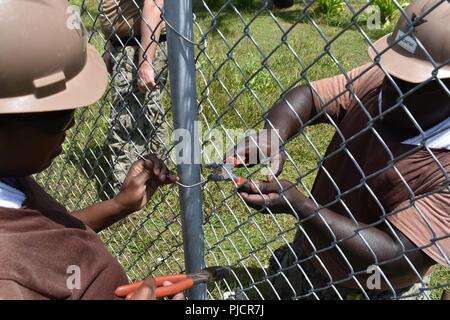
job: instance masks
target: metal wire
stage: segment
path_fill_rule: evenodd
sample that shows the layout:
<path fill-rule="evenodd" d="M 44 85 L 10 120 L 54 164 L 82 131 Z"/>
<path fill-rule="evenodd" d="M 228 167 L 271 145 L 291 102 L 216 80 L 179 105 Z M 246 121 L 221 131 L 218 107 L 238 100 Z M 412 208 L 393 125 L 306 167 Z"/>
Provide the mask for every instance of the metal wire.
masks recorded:
<path fill-rule="evenodd" d="M 187 185 L 183 184 L 178 181 L 174 182 L 178 185 L 185 188 L 190 188 L 206 184 L 208 181 L 209 180 L 204 180 L 195 184 L 189 185 Z M 138 153 L 136 152 L 135 152 L 135 153 L 140 159 L 145 161 L 147 159 Z"/>

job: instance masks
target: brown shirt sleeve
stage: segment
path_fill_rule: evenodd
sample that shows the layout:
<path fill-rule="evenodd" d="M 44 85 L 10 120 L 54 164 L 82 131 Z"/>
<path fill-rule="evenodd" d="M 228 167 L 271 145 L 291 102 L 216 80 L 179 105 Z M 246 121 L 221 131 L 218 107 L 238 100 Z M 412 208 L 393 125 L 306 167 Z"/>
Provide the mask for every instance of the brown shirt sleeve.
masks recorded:
<path fill-rule="evenodd" d="M 339 123 L 348 111 L 353 107 L 368 93 L 382 84 L 384 77 L 383 71 L 378 67 L 371 64 L 366 64 L 347 73 L 338 75 L 333 77 L 320 80 L 312 83 L 312 92 L 315 108 L 318 113 L 325 112 L 336 122 Z"/>
<path fill-rule="evenodd" d="M 0 300 L 43 300 L 48 299 L 34 291 L 22 285 L 15 281 L 8 279 L 0 279 Z"/>
<path fill-rule="evenodd" d="M 450 252 L 450 192 L 444 191 L 445 192 L 436 193 L 417 200 L 412 207 L 408 200 L 397 207 L 400 212 L 388 217 L 389 221 L 406 236 L 418 247 L 422 249 L 425 253 L 438 263 L 445 266 L 449 266 Z"/>
<path fill-rule="evenodd" d="M 6 299 L 107 299 L 116 299 L 114 292 L 118 286 L 128 283 L 128 279 L 119 263 L 107 250 L 98 235 L 77 219 L 69 214 L 65 208 L 50 196 L 31 178 L 18 179 L 22 191 L 26 194 L 27 198 L 22 208 L 14 209 L 0 207 L 0 297 Z"/>

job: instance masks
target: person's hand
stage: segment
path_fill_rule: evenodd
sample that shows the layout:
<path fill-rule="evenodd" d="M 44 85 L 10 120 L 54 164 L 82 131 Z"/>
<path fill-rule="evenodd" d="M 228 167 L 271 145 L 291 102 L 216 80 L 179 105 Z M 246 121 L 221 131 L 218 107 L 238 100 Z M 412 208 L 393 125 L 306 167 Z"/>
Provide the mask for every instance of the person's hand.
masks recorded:
<path fill-rule="evenodd" d="M 106 66 L 107 70 L 109 74 L 112 74 L 114 65 L 113 66 L 112 58 L 110 54 L 111 53 L 106 52 L 103 56 L 103 60 Z"/>
<path fill-rule="evenodd" d="M 144 282 L 137 290 L 127 295 L 126 300 L 156 300 L 156 284 L 154 279 L 153 278 L 149 278 L 144 281 Z M 172 300 L 185 300 L 185 297 L 183 293 L 179 293 L 169 298 Z M 172 283 L 166 280 L 163 284 L 164 287 L 172 285 Z"/>
<path fill-rule="evenodd" d="M 170 300 L 185 300 L 185 296 L 183 292 L 179 292 L 181 293 L 178 293 L 173 296 L 169 297 Z M 168 286 L 173 285 L 173 283 L 169 281 L 164 281 L 163 283 L 163 287 L 167 287 Z"/>
<path fill-rule="evenodd" d="M 268 166 L 270 170 L 268 173 L 268 180 L 273 181 L 274 176 L 278 176 L 282 170 L 286 159 L 285 152 L 280 149 L 280 145 L 278 137 L 276 134 L 271 135 L 269 130 L 264 130 L 259 133 L 248 136 L 231 150 L 228 151 L 224 162 L 230 162 L 230 158 L 235 158 L 240 163 L 244 163 L 248 166 L 252 166 L 258 163 L 269 161 Z"/>
<path fill-rule="evenodd" d="M 261 212 L 266 213 L 270 212 L 275 213 L 286 213 L 295 215 L 293 211 L 297 206 L 308 199 L 304 194 L 297 189 L 293 183 L 285 180 L 276 180 L 274 181 L 265 181 L 251 182 L 239 188 L 238 191 L 247 205 Z"/>
<path fill-rule="evenodd" d="M 154 279 L 152 278 L 147 278 L 143 283 L 137 290 L 127 295 L 125 299 L 128 300 L 156 300 L 156 283 Z"/>
<path fill-rule="evenodd" d="M 149 90 L 153 90 L 156 87 L 155 74 L 152 64 L 150 62 L 144 61 L 140 66 L 138 72 L 138 77 L 137 82 L 138 88 L 141 93 L 144 93 Z"/>
<path fill-rule="evenodd" d="M 143 157 L 147 160 L 139 160 L 133 163 L 124 181 L 120 192 L 113 200 L 118 204 L 122 211 L 127 212 L 135 212 L 145 207 L 145 206 L 158 187 L 162 185 L 175 183 L 178 179 L 175 173 L 169 170 L 163 162 L 153 155 L 147 155 Z"/>
<path fill-rule="evenodd" d="M 108 73 L 111 74 L 112 74 L 114 68 L 114 64 L 111 53 L 112 48 L 113 48 L 111 43 L 108 41 L 106 46 L 106 50 L 103 55 L 102 57 L 107 69 Z"/>

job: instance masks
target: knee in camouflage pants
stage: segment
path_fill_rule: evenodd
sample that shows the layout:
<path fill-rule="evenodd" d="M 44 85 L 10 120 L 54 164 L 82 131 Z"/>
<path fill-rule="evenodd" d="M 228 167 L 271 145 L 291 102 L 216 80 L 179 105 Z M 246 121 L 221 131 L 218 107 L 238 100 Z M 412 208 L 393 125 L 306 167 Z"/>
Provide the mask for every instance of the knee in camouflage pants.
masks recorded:
<path fill-rule="evenodd" d="M 153 63 L 155 70 L 157 86 L 154 90 L 144 93 L 140 93 L 137 87 L 137 74 L 139 63 L 139 50 L 138 46 L 116 47 L 111 52 L 114 63 L 111 85 L 113 103 L 110 116 L 109 129 L 107 140 L 107 162 L 110 170 L 106 184 L 103 191 L 110 197 L 118 192 L 129 168 L 133 161 L 137 159 L 136 153 L 143 154 L 151 152 L 161 156 L 165 153 L 163 139 L 167 136 L 166 132 L 165 112 L 161 102 L 167 78 L 167 48 L 166 43 L 159 43 Z"/>

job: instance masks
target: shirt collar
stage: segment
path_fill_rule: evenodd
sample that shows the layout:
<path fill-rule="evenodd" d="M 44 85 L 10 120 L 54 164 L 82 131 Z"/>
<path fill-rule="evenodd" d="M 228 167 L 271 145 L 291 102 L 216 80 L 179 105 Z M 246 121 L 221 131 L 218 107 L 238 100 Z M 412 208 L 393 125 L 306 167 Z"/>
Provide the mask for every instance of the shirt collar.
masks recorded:
<path fill-rule="evenodd" d="M 5 179 L 1 179 L 0 184 L 0 207 L 8 208 L 13 209 L 17 209 L 21 208 L 26 199 L 26 195 L 21 191 L 10 185 L 5 183 Z"/>
<path fill-rule="evenodd" d="M 2 182 L 16 189 L 19 189 L 19 186 L 16 179 L 14 178 L 2 178 L 1 177 L 0 182 Z"/>

